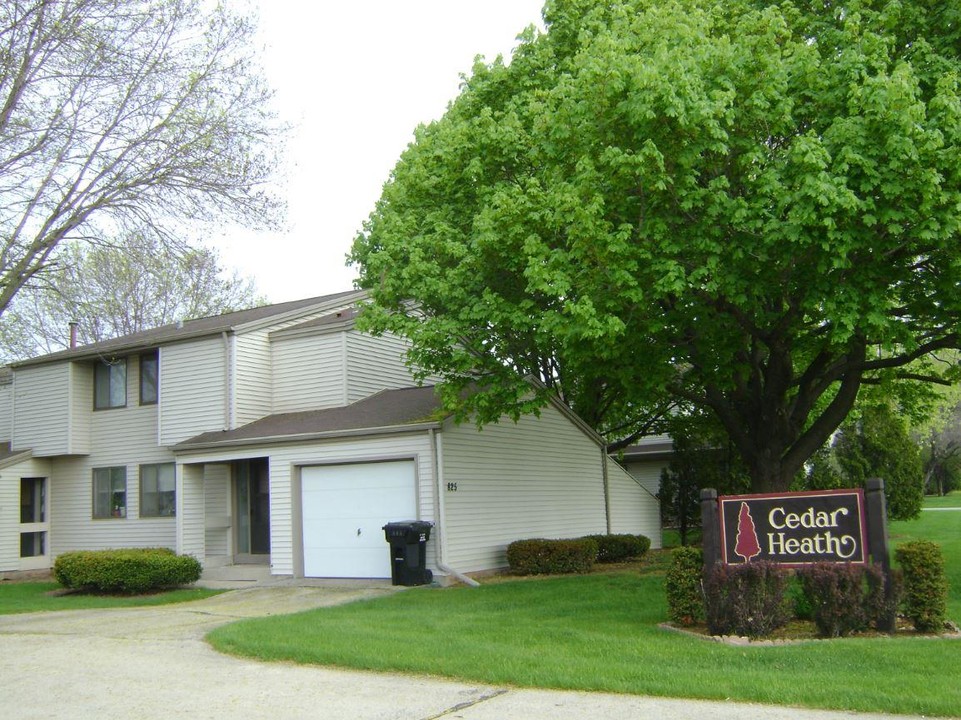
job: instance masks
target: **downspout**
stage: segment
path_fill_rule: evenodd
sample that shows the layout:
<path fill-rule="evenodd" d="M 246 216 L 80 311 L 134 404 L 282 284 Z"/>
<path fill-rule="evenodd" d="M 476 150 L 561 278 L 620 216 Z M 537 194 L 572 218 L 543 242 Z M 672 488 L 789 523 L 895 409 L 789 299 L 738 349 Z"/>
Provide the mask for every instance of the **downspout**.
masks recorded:
<path fill-rule="evenodd" d="M 224 419 L 223 427 L 224 431 L 232 429 L 230 413 L 231 373 L 230 340 L 227 331 L 222 331 L 222 335 L 224 354 Z"/>
<path fill-rule="evenodd" d="M 602 446 L 601 450 L 602 462 L 602 476 L 604 497 L 606 524 L 606 532 L 609 536 L 612 531 L 611 514 L 610 489 L 609 480 L 608 465 L 609 459 L 607 455 L 606 446 Z"/>
<path fill-rule="evenodd" d="M 442 477 L 439 466 L 439 454 L 437 444 L 437 434 L 431 427 L 428 431 L 432 461 L 432 475 L 434 482 L 434 495 L 435 517 L 437 526 L 436 564 L 438 569 L 452 576 L 461 582 L 471 587 L 479 587 L 480 583 L 460 572 L 448 566 L 443 562 L 446 539 L 446 521 L 443 497 Z"/>

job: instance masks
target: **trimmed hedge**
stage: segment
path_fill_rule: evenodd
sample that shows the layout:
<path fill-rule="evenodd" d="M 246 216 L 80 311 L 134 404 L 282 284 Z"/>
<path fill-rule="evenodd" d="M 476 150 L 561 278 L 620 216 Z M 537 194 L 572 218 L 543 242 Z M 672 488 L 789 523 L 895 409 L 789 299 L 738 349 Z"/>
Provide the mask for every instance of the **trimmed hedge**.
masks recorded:
<path fill-rule="evenodd" d="M 878 628 L 892 608 L 885 596 L 883 572 L 879 566 L 829 563 L 816 563 L 798 570 L 797 574 L 802 584 L 812 612 L 812 617 L 821 637 L 840 637 L 872 627 Z"/>
<path fill-rule="evenodd" d="M 641 557 L 649 550 L 651 542 L 647 536 L 627 534 L 606 534 L 602 535 L 589 535 L 581 539 L 590 539 L 596 541 L 598 548 L 597 563 L 608 563 L 621 562 L 633 558 Z"/>
<path fill-rule="evenodd" d="M 790 615 L 785 598 L 788 576 L 777 564 L 767 561 L 757 561 L 738 565 L 716 565 L 707 572 L 704 583 L 706 620 L 709 632 L 713 635 L 734 635 L 756 638 L 768 635 L 788 622 Z"/>
<path fill-rule="evenodd" d="M 521 540 L 510 543 L 507 549 L 507 558 L 511 572 L 520 575 L 575 573 L 589 573 L 598 557 L 598 543 L 590 538 L 552 540 L 544 539 L 533 539 Z"/>
<path fill-rule="evenodd" d="M 903 573 L 904 611 L 918 632 L 943 632 L 946 617 L 947 583 L 944 571 L 944 562 L 940 546 L 936 543 L 924 540 L 905 542 L 896 549 L 895 555 Z"/>
<path fill-rule="evenodd" d="M 672 551 L 670 564 L 665 578 L 669 620 L 683 626 L 693 626 L 704 619 L 704 601 L 701 584 L 701 576 L 703 568 L 703 555 L 700 548 L 685 545 Z"/>
<path fill-rule="evenodd" d="M 55 579 L 66 588 L 89 592 L 124 594 L 137 594 L 187 585 L 199 580 L 202 568 L 196 558 L 189 556 L 177 556 L 172 550 L 165 548 L 125 548 L 111 550 L 70 552 L 59 555 L 56 559 L 53 570 Z"/>

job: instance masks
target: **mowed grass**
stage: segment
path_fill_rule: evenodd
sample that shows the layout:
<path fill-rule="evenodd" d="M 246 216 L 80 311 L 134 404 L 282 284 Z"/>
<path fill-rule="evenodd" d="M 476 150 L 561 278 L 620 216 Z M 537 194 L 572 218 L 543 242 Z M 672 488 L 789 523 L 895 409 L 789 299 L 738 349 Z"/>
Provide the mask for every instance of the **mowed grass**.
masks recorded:
<path fill-rule="evenodd" d="M 95 595 L 75 593 L 63 594 L 57 593 L 62 588 L 55 582 L 1 582 L 0 587 L 0 615 L 33 612 L 163 605 L 198 600 L 218 594 L 223 591 L 198 588 L 187 588 L 152 594 L 131 596 Z"/>
<path fill-rule="evenodd" d="M 927 496 L 924 502 L 924 506 L 930 508 L 940 508 L 944 507 L 961 508 L 961 491 L 955 491 L 943 496 Z"/>
<path fill-rule="evenodd" d="M 658 626 L 667 618 L 662 563 L 653 563 L 655 570 L 488 583 L 479 588 L 418 588 L 381 599 L 293 615 L 243 621 L 215 630 L 207 637 L 218 650 L 263 659 L 342 666 L 370 670 L 423 673 L 492 684 L 741 701 L 822 708 L 938 716 L 961 716 L 961 640 L 920 637 L 872 637 L 793 644 L 734 646 L 672 632 Z M 922 536 L 943 543 L 953 589 L 949 615 L 961 618 L 959 566 L 961 562 L 961 513 L 925 513 L 920 521 L 891 524 L 892 542 Z"/>

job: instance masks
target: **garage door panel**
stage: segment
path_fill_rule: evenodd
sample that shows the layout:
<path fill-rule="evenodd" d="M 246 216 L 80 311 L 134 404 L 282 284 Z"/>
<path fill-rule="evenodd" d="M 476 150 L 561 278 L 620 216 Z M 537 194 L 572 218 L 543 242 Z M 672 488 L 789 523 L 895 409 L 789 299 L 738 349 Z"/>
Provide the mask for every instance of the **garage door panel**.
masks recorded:
<path fill-rule="evenodd" d="M 387 492 L 382 488 L 367 488 L 362 502 L 358 501 L 358 490 L 329 492 L 318 492 L 310 493 L 308 502 L 316 503 L 317 513 L 314 517 L 336 519 L 346 517 L 352 517 L 356 518 L 386 516 L 391 520 L 408 520 L 412 517 L 395 517 L 398 507 L 398 497 L 404 495 L 395 491 Z"/>
<path fill-rule="evenodd" d="M 413 460 L 301 468 L 303 524 L 304 574 L 309 577 L 341 577 L 386 578 L 392 575 L 389 548 L 381 526 L 391 521 L 414 519 L 416 515 L 416 480 Z"/>
<path fill-rule="evenodd" d="M 309 555 L 305 554 L 305 576 L 309 577 L 364 578 L 390 578 L 390 563 L 388 551 L 386 547 L 376 550 L 369 548 L 339 548 L 335 554 L 328 549 L 318 549 Z M 380 568 L 380 571 L 367 575 L 358 574 L 358 568 Z M 308 563 L 307 557 L 314 558 Z"/>

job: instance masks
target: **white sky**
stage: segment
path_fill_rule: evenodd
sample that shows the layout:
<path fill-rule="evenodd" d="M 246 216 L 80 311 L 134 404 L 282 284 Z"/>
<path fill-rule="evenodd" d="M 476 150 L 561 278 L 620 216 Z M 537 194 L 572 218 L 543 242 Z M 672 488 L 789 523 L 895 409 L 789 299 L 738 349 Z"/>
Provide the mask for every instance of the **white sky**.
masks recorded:
<path fill-rule="evenodd" d="M 530 24 L 540 25 L 541 0 L 259 0 L 263 65 L 277 94 L 276 106 L 281 117 L 295 126 L 287 147 L 282 191 L 288 202 L 288 227 L 257 235 L 241 229 L 226 229 L 223 238 L 214 239 L 224 265 L 256 280 L 258 289 L 271 302 L 280 302 L 350 289 L 356 273 L 345 266 L 345 254 L 380 195 L 383 185 L 417 125 L 439 118 L 459 90 L 460 74 L 469 72 L 476 54 L 492 61 L 499 53 L 509 58 L 518 34 Z"/>

